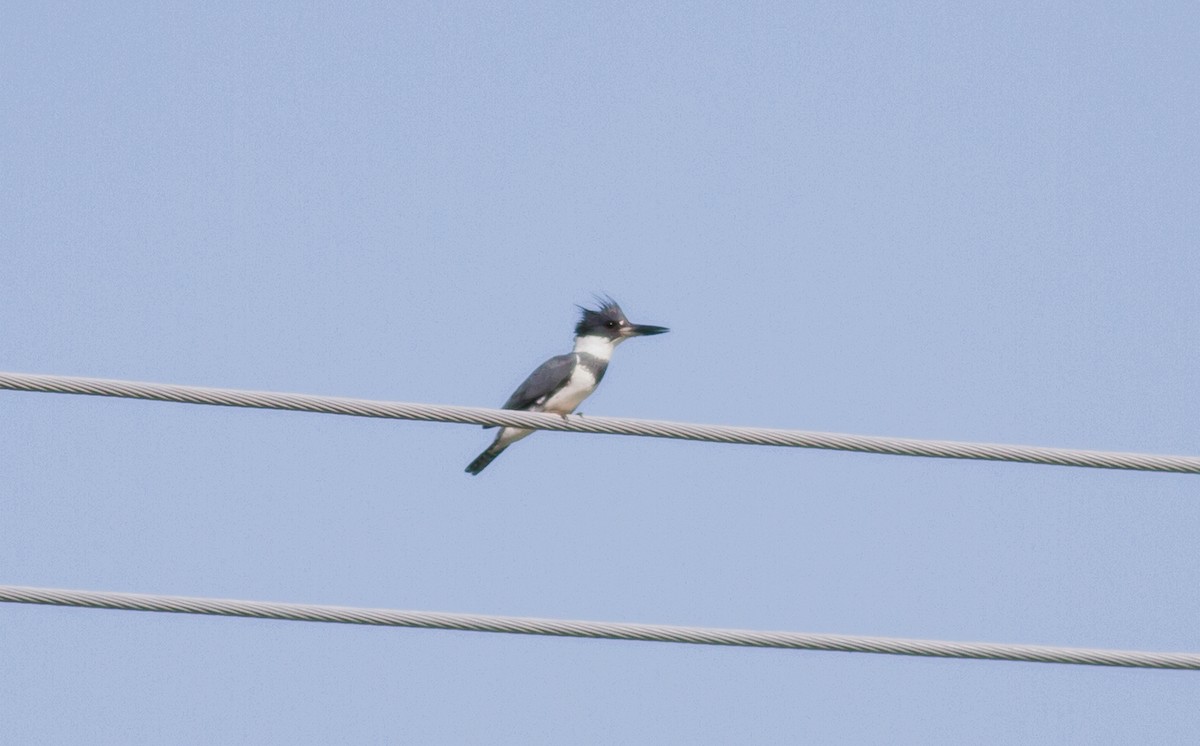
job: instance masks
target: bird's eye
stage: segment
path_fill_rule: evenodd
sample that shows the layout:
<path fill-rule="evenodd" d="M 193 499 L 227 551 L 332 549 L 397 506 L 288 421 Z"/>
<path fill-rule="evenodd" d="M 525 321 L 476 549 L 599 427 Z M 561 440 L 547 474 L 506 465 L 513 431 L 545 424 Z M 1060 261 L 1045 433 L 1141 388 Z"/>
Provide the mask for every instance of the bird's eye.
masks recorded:
<path fill-rule="evenodd" d="M 616 321 L 610 320 L 606 322 L 605 326 L 608 328 L 616 328 L 618 325 Z"/>

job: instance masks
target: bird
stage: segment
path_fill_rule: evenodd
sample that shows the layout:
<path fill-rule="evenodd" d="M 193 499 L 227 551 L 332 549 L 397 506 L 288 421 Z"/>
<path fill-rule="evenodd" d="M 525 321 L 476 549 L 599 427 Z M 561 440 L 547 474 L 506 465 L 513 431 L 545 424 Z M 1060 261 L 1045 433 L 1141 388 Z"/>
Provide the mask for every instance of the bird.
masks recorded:
<path fill-rule="evenodd" d="M 574 347 L 572 352 L 552 357 L 532 372 L 503 405 L 502 409 L 555 413 L 565 417 L 573 412 L 596 388 L 604 376 L 615 348 L 622 342 L 632 337 L 658 335 L 670 331 L 666 327 L 631 323 L 617 303 L 610 297 L 596 297 L 599 307 L 595 309 L 579 306 L 581 316 L 575 327 Z M 502 427 L 493 442 L 465 468 L 466 473 L 477 475 L 512 444 L 531 434 L 533 430 L 514 427 Z"/>

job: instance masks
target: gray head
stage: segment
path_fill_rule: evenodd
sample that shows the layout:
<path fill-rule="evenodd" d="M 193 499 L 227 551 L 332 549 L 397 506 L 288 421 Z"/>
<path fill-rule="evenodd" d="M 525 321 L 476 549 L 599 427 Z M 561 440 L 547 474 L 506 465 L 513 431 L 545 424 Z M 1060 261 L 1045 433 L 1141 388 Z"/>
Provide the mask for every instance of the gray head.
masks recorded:
<path fill-rule="evenodd" d="M 667 332 L 667 328 L 659 326 L 632 324 L 625 316 L 618 304 L 609 297 L 597 298 L 600 307 L 594 310 L 579 306 L 582 314 L 575 330 L 576 337 L 595 336 L 616 342 L 630 337 L 655 335 Z"/>

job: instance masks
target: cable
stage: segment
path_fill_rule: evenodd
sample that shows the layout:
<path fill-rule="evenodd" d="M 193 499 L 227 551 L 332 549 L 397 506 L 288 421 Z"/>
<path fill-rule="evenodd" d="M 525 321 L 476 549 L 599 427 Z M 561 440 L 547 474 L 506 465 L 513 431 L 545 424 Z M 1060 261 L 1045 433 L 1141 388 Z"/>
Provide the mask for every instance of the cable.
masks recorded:
<path fill-rule="evenodd" d="M 92 395 L 138 399 L 452 423 L 506 426 L 561 431 L 646 436 L 712 442 L 825 449 L 884 454 L 969 459 L 1194 474 L 1200 473 L 1200 457 L 1152 455 L 1025 446 L 851 435 L 795 430 L 708 425 L 622 418 L 570 416 L 484 408 L 366 400 L 336 397 L 237 390 L 102 379 L 0 372 L 0 389 Z"/>
<path fill-rule="evenodd" d="M 1200 670 L 1200 654 L 1146 652 L 989 643 L 970 643 L 912 639 L 709 628 L 412 611 L 297 604 L 11 586 L 0 586 L 0 602 L 142 611 L 150 611 L 285 620 L 621 640 L 888 654 L 950 658 L 979 659 L 1144 668 Z"/>

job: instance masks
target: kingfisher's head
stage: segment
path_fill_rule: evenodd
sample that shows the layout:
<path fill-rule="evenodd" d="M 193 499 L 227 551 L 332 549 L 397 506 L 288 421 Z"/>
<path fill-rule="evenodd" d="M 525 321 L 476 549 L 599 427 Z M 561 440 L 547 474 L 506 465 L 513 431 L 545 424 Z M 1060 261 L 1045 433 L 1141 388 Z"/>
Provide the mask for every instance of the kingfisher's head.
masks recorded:
<path fill-rule="evenodd" d="M 618 304 L 610 297 L 598 297 L 599 308 L 593 310 L 581 306 L 581 317 L 576 326 L 575 337 L 599 337 L 614 344 L 630 337 L 662 334 L 670 330 L 662 326 L 634 324 L 629 321 Z"/>

